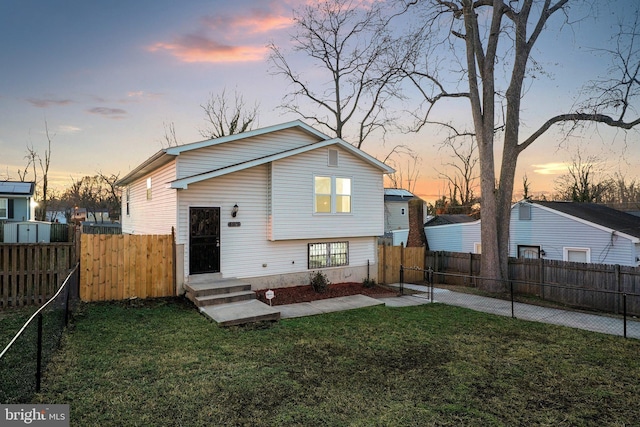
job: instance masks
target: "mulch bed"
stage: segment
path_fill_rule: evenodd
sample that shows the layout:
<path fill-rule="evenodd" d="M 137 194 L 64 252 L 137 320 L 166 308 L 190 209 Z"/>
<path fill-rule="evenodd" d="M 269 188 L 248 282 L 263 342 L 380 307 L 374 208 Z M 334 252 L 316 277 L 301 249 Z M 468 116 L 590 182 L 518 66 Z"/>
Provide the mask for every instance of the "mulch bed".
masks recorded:
<path fill-rule="evenodd" d="M 289 287 L 273 289 L 275 296 L 270 303 L 273 305 L 281 305 L 312 301 L 330 298 L 360 294 L 375 297 L 384 297 L 397 296 L 398 292 L 384 286 L 378 285 L 370 288 L 364 287 L 362 283 L 354 282 L 346 283 L 330 284 L 328 290 L 323 293 L 318 293 L 314 291 L 310 285 Z M 261 302 L 269 303 L 265 296 L 267 289 L 256 291 L 257 297 Z"/>

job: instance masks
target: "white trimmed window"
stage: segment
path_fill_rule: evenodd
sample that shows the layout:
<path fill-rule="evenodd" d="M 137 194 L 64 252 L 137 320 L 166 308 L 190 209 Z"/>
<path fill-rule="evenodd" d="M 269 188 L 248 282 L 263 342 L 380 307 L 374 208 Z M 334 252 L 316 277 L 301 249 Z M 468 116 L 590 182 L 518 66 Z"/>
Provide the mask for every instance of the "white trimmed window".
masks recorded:
<path fill-rule="evenodd" d="M 474 253 L 477 254 L 481 254 L 482 252 L 482 246 L 480 242 L 475 242 L 474 245 Z"/>
<path fill-rule="evenodd" d="M 351 205 L 351 178 L 320 176 L 314 176 L 314 213 L 351 213 L 352 206 Z"/>
<path fill-rule="evenodd" d="M 563 247 L 563 260 L 565 261 L 572 262 L 589 263 L 591 262 L 590 257 L 590 248 Z"/>
<path fill-rule="evenodd" d="M 129 216 L 130 214 L 130 187 L 127 187 L 126 190 L 126 215 Z"/>
<path fill-rule="evenodd" d="M 348 265 L 348 258 L 349 246 L 348 242 L 331 242 L 327 243 L 312 243 L 308 244 L 308 268 L 311 269 L 344 266 Z"/>
<path fill-rule="evenodd" d="M 0 219 L 8 219 L 8 199 L 4 198 L 0 198 Z"/>
<path fill-rule="evenodd" d="M 146 192 L 147 200 L 151 200 L 152 198 L 152 182 L 151 178 L 147 178 L 146 185 Z"/>

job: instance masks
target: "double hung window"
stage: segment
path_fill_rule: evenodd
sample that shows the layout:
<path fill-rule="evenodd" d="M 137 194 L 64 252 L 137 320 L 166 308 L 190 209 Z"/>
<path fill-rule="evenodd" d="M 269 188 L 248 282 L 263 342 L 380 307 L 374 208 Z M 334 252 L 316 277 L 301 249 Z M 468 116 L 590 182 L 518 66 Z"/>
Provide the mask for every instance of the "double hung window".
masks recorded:
<path fill-rule="evenodd" d="M 314 213 L 352 213 L 352 207 L 351 200 L 352 192 L 352 182 L 351 178 L 328 176 L 314 176 Z"/>

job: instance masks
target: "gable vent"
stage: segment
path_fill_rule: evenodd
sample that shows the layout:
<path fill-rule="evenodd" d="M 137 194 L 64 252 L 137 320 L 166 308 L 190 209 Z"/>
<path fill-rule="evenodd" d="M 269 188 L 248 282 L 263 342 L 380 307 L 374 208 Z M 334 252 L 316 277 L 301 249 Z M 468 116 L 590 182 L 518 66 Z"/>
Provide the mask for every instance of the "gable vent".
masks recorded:
<path fill-rule="evenodd" d="M 328 152 L 328 166 L 332 166 L 337 167 L 338 165 L 338 150 L 333 149 L 329 149 Z"/>

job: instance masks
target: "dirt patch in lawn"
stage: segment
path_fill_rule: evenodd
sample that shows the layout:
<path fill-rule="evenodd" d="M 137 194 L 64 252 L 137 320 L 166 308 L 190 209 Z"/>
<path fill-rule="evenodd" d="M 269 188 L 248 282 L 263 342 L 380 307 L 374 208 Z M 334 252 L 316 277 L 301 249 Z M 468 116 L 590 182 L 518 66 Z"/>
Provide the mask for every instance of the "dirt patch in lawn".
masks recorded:
<path fill-rule="evenodd" d="M 369 288 L 360 283 L 354 282 L 352 283 L 345 283 L 331 284 L 326 292 L 322 293 L 315 292 L 310 285 L 297 286 L 291 287 L 273 289 L 275 296 L 271 301 L 272 305 L 281 305 L 312 301 L 330 298 L 360 294 L 375 297 L 386 297 L 397 296 L 398 292 L 390 288 L 380 285 Z M 257 298 L 263 302 L 270 304 L 265 295 L 267 289 L 256 291 Z"/>

